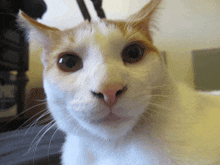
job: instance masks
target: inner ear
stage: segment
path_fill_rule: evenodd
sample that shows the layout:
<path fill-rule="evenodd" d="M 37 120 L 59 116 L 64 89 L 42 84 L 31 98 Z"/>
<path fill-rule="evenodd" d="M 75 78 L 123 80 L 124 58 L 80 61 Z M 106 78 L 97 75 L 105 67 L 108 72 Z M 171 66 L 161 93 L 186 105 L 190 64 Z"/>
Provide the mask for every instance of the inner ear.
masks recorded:
<path fill-rule="evenodd" d="M 22 19 L 22 20 L 18 20 L 18 21 L 22 21 L 23 19 L 24 22 L 25 20 L 29 22 L 29 24 L 40 30 L 44 31 L 49 30 L 55 31 L 59 29 L 56 28 L 47 26 L 38 22 L 34 19 L 25 14 L 24 12 L 20 11 L 19 10 L 19 14 L 18 18 L 19 17 L 18 19 Z"/>
<path fill-rule="evenodd" d="M 149 40 L 151 42 L 153 42 L 152 37 L 152 32 L 151 30 L 154 26 L 155 28 L 154 21 L 155 23 L 155 19 L 154 17 L 157 12 L 158 9 L 162 1 L 163 0 L 151 0 L 148 4 L 144 6 L 141 10 L 136 13 L 132 15 L 126 20 L 128 28 L 130 26 L 143 32 Z"/>
<path fill-rule="evenodd" d="M 19 11 L 18 17 L 17 21 L 20 26 L 26 31 L 27 36 L 30 36 L 31 34 L 31 39 L 33 39 L 35 40 L 43 47 L 44 51 L 44 52 L 41 57 L 42 61 L 45 66 L 46 63 L 46 59 L 48 59 L 48 57 L 47 57 L 53 46 L 60 40 L 61 32 L 59 29 L 47 26 L 42 24 L 38 22 L 34 19 L 30 17 L 21 11 Z M 29 40 L 29 37 L 28 38 Z"/>
<path fill-rule="evenodd" d="M 54 35 L 56 38 L 60 34 L 60 30 L 56 28 L 47 26 L 42 24 L 38 22 L 34 19 L 25 14 L 24 12 L 20 11 L 19 12 L 17 21 L 20 26 L 21 27 L 25 30 L 27 34 L 29 34 L 31 33 L 34 39 L 42 45 L 43 47 L 49 45 L 47 44 L 52 44 L 49 42 L 54 41 Z"/>

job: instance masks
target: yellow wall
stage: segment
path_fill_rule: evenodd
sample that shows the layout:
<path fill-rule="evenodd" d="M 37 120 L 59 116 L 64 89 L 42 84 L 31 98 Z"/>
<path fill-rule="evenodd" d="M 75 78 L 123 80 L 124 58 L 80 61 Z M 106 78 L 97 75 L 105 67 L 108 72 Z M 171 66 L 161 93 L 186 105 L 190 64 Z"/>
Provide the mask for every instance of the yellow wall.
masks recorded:
<path fill-rule="evenodd" d="M 29 81 L 26 88 L 27 89 L 27 93 L 31 88 L 38 87 L 42 87 L 42 76 L 43 66 L 41 62 L 40 58 L 42 51 L 42 49 L 38 43 L 35 43 L 37 42 L 33 40 L 30 42 L 29 49 L 29 69 L 27 73 L 27 75 L 29 79 Z"/>
<path fill-rule="evenodd" d="M 207 49 L 220 47 L 220 23 L 219 19 L 220 13 L 220 5 L 219 0 L 179 0 L 166 0 L 158 17 L 157 24 L 160 31 L 155 31 L 155 37 L 154 37 L 156 46 L 160 48 L 160 50 L 165 50 L 167 53 L 168 67 L 173 76 L 178 80 L 184 81 L 194 88 L 194 80 L 191 51 L 201 49 Z"/>

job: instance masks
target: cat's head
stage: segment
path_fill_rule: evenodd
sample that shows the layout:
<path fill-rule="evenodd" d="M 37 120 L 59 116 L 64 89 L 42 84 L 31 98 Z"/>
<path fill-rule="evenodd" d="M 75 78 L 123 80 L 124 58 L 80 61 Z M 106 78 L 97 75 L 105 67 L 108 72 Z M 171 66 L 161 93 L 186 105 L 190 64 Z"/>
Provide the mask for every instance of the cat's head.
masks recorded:
<path fill-rule="evenodd" d="M 98 136 L 108 139 L 126 135 L 135 125 L 146 110 L 152 98 L 152 91 L 162 84 L 162 79 L 164 72 L 164 65 L 161 57 L 157 49 L 153 44 L 152 40 L 151 31 L 153 24 L 153 16 L 158 7 L 161 2 L 160 0 L 152 0 L 149 4 L 142 8 L 138 13 L 134 14 L 124 21 L 118 21 L 102 20 L 95 22 L 84 22 L 76 27 L 63 31 L 40 24 L 23 13 L 19 12 L 19 21 L 22 26 L 29 30 L 42 45 L 44 47 L 44 51 L 41 57 L 44 67 L 43 76 L 44 88 L 47 96 L 48 106 L 59 128 L 68 133 L 78 133 L 86 131 Z"/>

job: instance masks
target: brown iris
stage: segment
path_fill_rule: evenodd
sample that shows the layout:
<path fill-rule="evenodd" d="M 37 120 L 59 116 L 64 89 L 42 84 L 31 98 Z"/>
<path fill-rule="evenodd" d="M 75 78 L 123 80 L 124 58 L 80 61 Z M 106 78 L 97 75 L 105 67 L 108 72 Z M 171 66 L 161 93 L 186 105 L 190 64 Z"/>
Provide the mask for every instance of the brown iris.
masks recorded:
<path fill-rule="evenodd" d="M 137 62 L 141 60 L 144 54 L 145 47 L 142 44 L 138 43 L 133 43 L 129 45 L 124 48 L 122 52 L 122 58 L 123 62 L 128 63 L 133 63 Z"/>
<path fill-rule="evenodd" d="M 81 58 L 74 53 L 61 53 L 59 56 L 58 61 L 59 62 L 57 62 L 60 69 L 65 72 L 74 72 L 80 70 L 83 66 L 83 64 Z"/>

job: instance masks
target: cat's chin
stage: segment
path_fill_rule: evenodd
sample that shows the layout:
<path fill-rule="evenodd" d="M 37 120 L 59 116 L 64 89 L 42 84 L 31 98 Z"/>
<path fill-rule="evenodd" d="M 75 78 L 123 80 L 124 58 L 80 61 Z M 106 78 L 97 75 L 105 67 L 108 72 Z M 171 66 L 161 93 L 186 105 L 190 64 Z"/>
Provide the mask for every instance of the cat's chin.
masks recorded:
<path fill-rule="evenodd" d="M 106 116 L 100 119 L 91 121 L 90 123 L 96 125 L 100 125 L 98 126 L 102 125 L 111 126 L 126 123 L 124 122 L 128 122 L 134 118 L 128 117 L 121 117 L 116 115 L 112 113 L 111 113 Z"/>
<path fill-rule="evenodd" d="M 114 114 L 108 114 L 108 115 L 104 117 L 97 120 L 85 121 L 80 121 L 81 126 L 82 126 L 94 135 L 105 139 L 114 139 L 125 136 L 131 130 L 135 124 L 136 123 L 134 118 L 132 117 L 120 117 Z"/>

